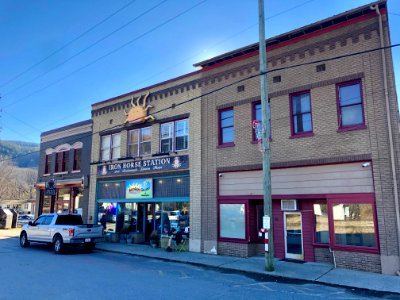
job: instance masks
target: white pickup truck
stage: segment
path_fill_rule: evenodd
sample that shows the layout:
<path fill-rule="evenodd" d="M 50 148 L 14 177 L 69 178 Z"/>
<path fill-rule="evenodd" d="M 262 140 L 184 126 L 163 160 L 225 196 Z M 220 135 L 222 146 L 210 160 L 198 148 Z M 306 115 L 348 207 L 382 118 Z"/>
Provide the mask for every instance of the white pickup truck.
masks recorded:
<path fill-rule="evenodd" d="M 62 253 L 66 245 L 76 246 L 83 245 L 87 250 L 91 250 L 95 248 L 95 243 L 103 240 L 103 227 L 100 225 L 84 224 L 81 215 L 75 214 L 43 214 L 34 221 L 27 224 L 23 225 L 20 235 L 20 243 L 21 247 L 29 247 L 30 242 L 34 242 L 52 244 L 56 254 Z"/>

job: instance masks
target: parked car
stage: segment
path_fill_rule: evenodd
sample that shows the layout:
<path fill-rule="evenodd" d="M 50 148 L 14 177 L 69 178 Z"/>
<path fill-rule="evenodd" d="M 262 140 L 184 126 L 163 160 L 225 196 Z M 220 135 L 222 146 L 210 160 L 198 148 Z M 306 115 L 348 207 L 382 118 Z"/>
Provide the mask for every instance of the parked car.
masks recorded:
<path fill-rule="evenodd" d="M 20 245 L 24 248 L 29 246 L 31 242 L 52 244 L 55 253 L 58 254 L 63 252 L 66 246 L 82 246 L 89 250 L 95 249 L 95 243 L 101 241 L 103 238 L 103 227 L 100 225 L 84 224 L 81 215 L 77 214 L 43 214 L 34 221 L 31 221 L 27 224 L 23 225 L 20 235 Z"/>
<path fill-rule="evenodd" d="M 34 220 L 34 217 L 31 215 L 19 215 L 17 219 L 17 225 L 18 227 L 22 227 L 24 225 L 29 223 L 29 222 Z"/>

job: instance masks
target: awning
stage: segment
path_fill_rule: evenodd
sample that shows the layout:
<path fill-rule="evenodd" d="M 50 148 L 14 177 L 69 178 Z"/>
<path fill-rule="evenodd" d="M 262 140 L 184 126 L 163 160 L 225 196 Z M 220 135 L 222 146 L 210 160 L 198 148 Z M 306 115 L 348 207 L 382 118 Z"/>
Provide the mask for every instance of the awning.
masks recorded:
<path fill-rule="evenodd" d="M 83 187 L 83 179 L 81 176 L 80 178 L 76 178 L 57 180 L 57 179 L 55 180 L 57 189 L 58 188 L 72 186 L 76 186 Z M 36 189 L 44 189 L 45 187 L 45 182 L 39 182 L 34 185 Z"/>

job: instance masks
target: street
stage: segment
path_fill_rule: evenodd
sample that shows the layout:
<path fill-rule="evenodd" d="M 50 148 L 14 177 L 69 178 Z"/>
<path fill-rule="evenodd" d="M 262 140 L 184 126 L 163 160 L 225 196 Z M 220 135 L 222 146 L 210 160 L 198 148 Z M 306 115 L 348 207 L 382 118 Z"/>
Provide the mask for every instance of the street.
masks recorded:
<path fill-rule="evenodd" d="M 20 248 L 18 238 L 5 238 L 0 240 L 0 252 L 1 256 L 0 273 L 0 280 L 2 288 L 0 299 L 135 299 L 323 299 L 399 299 L 396 295 L 375 294 L 328 286 L 311 284 L 279 283 L 259 278 L 250 278 L 242 274 L 230 274 L 191 265 L 175 263 L 141 257 L 97 251 L 88 254 L 82 250 L 74 249 L 63 255 L 55 255 L 48 246 L 35 244 L 25 249 Z"/>

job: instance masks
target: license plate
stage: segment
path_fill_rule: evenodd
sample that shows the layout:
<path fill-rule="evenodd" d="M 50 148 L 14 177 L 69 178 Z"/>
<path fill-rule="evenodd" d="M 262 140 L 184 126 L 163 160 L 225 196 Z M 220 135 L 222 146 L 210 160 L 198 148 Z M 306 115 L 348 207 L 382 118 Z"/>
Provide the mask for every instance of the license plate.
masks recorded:
<path fill-rule="evenodd" d="M 91 242 L 91 238 L 85 238 L 85 242 Z"/>

